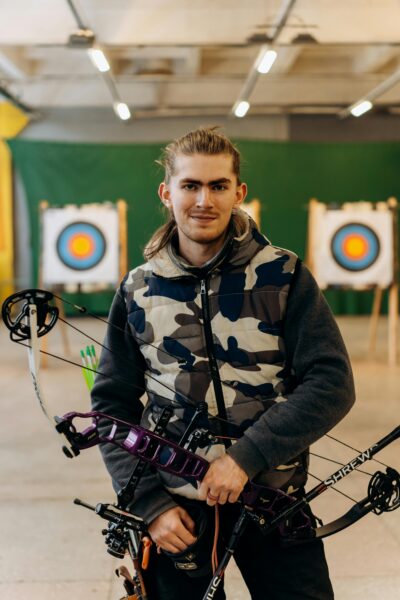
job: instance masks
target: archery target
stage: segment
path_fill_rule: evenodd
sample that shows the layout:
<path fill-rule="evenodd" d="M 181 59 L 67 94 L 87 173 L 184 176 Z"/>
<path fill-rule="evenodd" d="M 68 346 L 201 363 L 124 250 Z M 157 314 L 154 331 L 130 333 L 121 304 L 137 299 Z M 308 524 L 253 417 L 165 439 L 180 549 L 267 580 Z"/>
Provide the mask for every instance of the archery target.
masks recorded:
<path fill-rule="evenodd" d="M 117 210 L 114 205 L 108 203 L 77 206 L 67 206 L 63 208 L 49 208 L 44 211 L 42 223 L 42 258 L 43 280 L 44 285 L 63 285 L 85 283 L 115 285 L 119 279 L 119 223 Z"/>
<path fill-rule="evenodd" d="M 361 289 L 370 286 L 388 287 L 392 283 L 394 268 L 393 239 L 393 223 L 391 211 L 345 209 L 347 210 L 327 210 L 319 214 L 315 225 L 313 251 L 314 274 L 321 288 L 334 285 Z"/>
<path fill-rule="evenodd" d="M 379 256 L 380 250 L 380 245 L 379 240 L 374 230 L 366 225 L 359 223 L 349 223 L 339 228 L 332 237 L 331 244 L 331 251 L 333 259 L 344 269 L 355 272 L 361 271 L 372 266 Z"/>
<path fill-rule="evenodd" d="M 82 270 L 90 269 L 96 266 L 103 259 L 106 249 L 106 240 L 101 230 L 94 224 L 87 222 L 78 222 L 67 225 L 61 232 L 57 240 L 57 253 L 61 262 L 71 269 Z"/>

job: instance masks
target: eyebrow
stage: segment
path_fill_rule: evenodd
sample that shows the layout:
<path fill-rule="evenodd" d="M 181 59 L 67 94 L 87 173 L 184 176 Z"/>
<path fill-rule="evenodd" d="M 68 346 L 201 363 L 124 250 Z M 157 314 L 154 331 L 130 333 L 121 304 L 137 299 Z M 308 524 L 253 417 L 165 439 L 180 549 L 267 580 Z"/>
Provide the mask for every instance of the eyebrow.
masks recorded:
<path fill-rule="evenodd" d="M 214 185 L 226 183 L 231 183 L 232 181 L 231 179 L 227 178 L 221 178 L 207 182 L 207 185 Z M 180 180 L 181 185 L 182 184 L 187 183 L 192 183 L 202 185 L 203 183 L 202 181 L 191 178 L 185 178 Z"/>

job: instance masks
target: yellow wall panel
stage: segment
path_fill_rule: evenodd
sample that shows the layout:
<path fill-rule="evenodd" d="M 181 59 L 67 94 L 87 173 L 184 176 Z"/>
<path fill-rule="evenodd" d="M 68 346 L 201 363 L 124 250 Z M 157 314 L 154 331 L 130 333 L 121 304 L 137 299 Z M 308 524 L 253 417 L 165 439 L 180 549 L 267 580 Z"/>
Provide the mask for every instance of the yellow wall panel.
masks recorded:
<path fill-rule="evenodd" d="M 18 135 L 28 123 L 28 119 L 24 113 L 17 108 L 6 102 L 0 103 L 0 301 L 13 292 L 14 268 L 13 213 L 12 166 L 11 154 L 4 140 Z"/>

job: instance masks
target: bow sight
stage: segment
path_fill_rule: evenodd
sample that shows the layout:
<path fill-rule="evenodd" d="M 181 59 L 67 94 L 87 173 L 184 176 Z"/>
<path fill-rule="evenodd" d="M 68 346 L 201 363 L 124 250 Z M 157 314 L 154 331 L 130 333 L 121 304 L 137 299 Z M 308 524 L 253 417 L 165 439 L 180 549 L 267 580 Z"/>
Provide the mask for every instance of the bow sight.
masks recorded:
<path fill-rule="evenodd" d="M 129 512 L 121 510 L 111 504 L 99 503 L 93 506 L 76 498 L 73 502 L 77 505 L 81 506 L 95 512 L 99 516 L 109 522 L 109 526 L 107 530 L 102 530 L 102 534 L 105 535 L 105 541 L 108 547 L 107 551 L 113 556 L 117 558 L 124 558 L 127 551 L 130 540 L 130 532 L 143 532 L 147 529 L 143 520 Z"/>

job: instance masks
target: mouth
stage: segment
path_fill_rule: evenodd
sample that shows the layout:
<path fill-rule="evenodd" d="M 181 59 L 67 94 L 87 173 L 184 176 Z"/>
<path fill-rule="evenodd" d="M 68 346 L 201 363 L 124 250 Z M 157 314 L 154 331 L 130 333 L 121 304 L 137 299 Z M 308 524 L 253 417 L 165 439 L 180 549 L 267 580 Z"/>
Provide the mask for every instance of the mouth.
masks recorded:
<path fill-rule="evenodd" d="M 212 215 L 208 215 L 200 214 L 202 215 L 193 214 L 189 217 L 199 222 L 210 222 L 216 219 L 217 217 L 218 216 Z"/>

